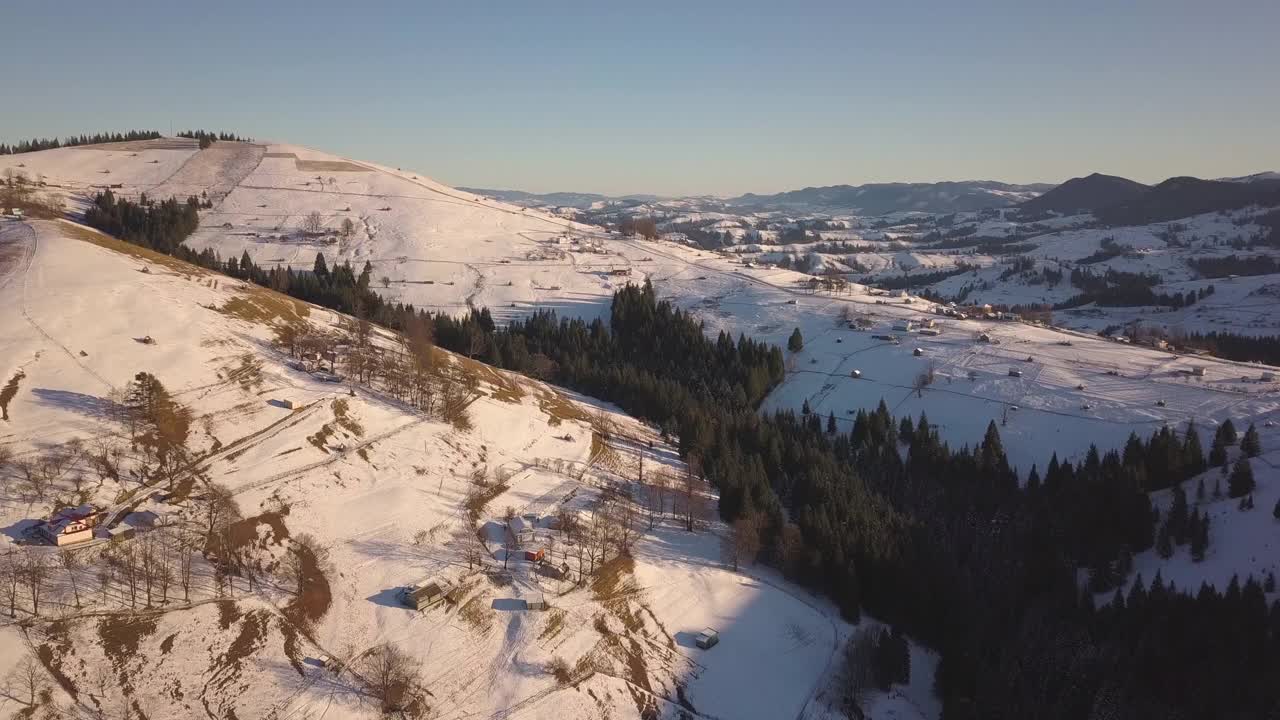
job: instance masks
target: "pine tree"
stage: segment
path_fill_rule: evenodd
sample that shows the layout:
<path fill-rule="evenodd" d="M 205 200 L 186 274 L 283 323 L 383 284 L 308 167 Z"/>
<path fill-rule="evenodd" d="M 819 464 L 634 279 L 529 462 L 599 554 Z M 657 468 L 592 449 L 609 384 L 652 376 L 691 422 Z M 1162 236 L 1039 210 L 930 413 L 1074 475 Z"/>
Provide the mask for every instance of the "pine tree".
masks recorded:
<path fill-rule="evenodd" d="M 1190 520 L 1190 551 L 1191 557 L 1194 562 L 1199 562 L 1203 560 L 1207 543 L 1207 531 L 1198 509 L 1192 513 Z M 1203 520 L 1207 521 L 1207 517 Z"/>
<path fill-rule="evenodd" d="M 1185 492 L 1180 485 L 1175 485 L 1172 490 L 1173 500 L 1168 519 L 1168 529 L 1176 545 L 1183 545 L 1187 540 L 1189 535 L 1188 514 L 1188 505 Z"/>
<path fill-rule="evenodd" d="M 1172 557 L 1174 550 L 1169 524 L 1166 520 L 1161 526 L 1158 532 L 1157 541 L 1157 551 L 1160 557 L 1166 559 Z"/>
<path fill-rule="evenodd" d="M 801 411 L 803 415 L 807 415 L 811 413 L 811 408 L 807 399 L 805 399 L 802 404 L 802 411 Z"/>
<path fill-rule="evenodd" d="M 1227 418 L 1220 427 L 1220 432 L 1224 439 L 1225 445 L 1235 445 L 1238 439 L 1238 433 L 1231 419 Z"/>
<path fill-rule="evenodd" d="M 833 410 L 829 415 L 827 423 L 827 433 L 833 435 L 837 432 L 837 428 L 836 419 Z"/>
<path fill-rule="evenodd" d="M 1248 496 L 1255 489 L 1255 482 L 1252 469 L 1248 458 L 1242 456 L 1236 462 L 1231 472 L 1228 483 L 1228 492 L 1230 497 L 1234 498 Z"/>
<path fill-rule="evenodd" d="M 793 353 L 802 351 L 804 344 L 802 335 L 798 327 L 796 327 L 790 336 L 788 342 L 788 349 Z"/>
<path fill-rule="evenodd" d="M 1190 475 L 1198 474 L 1204 471 L 1207 467 L 1198 431 L 1193 420 L 1188 423 L 1183 449 L 1184 463 Z"/>
<path fill-rule="evenodd" d="M 326 262 L 322 253 L 317 253 L 313 268 L 314 275 L 323 280 L 328 280 L 329 272 Z"/>
<path fill-rule="evenodd" d="M 1278 520 L 1280 520 L 1280 499 L 1278 499 L 1273 512 L 1273 517 Z"/>
<path fill-rule="evenodd" d="M 1261 447 L 1259 435 L 1254 425 L 1250 424 L 1244 435 L 1240 445 L 1242 452 L 1248 457 L 1257 457 L 1261 452 Z"/>
<path fill-rule="evenodd" d="M 1275 592 L 1276 590 L 1276 579 L 1273 571 L 1269 571 L 1264 581 L 1263 590 L 1268 593 Z"/>
<path fill-rule="evenodd" d="M 1198 503 L 1204 501 L 1206 497 L 1206 490 L 1203 477 L 1198 480 L 1196 492 L 1196 499 Z"/>

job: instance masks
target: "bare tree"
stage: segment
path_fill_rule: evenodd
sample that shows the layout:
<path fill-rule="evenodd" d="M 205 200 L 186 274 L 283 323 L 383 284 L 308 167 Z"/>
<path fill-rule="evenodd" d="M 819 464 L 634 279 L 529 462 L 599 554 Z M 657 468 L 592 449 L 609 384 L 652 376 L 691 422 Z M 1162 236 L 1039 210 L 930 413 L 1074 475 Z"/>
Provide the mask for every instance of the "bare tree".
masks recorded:
<path fill-rule="evenodd" d="M 39 608 L 44 586 L 49 574 L 49 566 L 43 554 L 38 551 L 28 549 L 22 563 L 22 576 L 27 588 L 31 602 L 33 615 L 39 616 Z"/>
<path fill-rule="evenodd" d="M 305 533 L 291 538 L 289 550 L 282 559 L 278 567 L 278 571 L 281 577 L 295 588 L 300 595 L 315 571 L 322 571 L 329 563 L 330 549 L 313 536 Z"/>
<path fill-rule="evenodd" d="M 390 643 L 378 646 L 366 653 L 359 663 L 358 675 L 363 682 L 366 691 L 378 702 L 380 710 L 385 713 L 392 713 L 403 709 L 415 700 L 416 690 L 415 678 L 418 671 L 416 661 L 406 653 Z"/>
<path fill-rule="evenodd" d="M 680 486 L 678 490 L 676 511 L 683 521 L 687 531 L 693 532 L 707 519 L 707 510 L 706 484 L 701 475 L 701 467 L 699 457 L 691 453 L 687 460 L 685 472 L 682 477 Z"/>
<path fill-rule="evenodd" d="M 59 548 L 57 556 L 59 565 L 65 572 L 72 587 L 76 608 L 81 608 L 81 603 L 78 587 L 79 583 L 78 575 L 81 564 L 78 557 L 74 551 L 67 548 Z"/>
<path fill-rule="evenodd" d="M 654 529 L 658 520 L 662 519 L 665 515 L 667 503 L 667 497 L 673 484 L 670 474 L 665 471 L 651 472 L 650 481 L 646 486 L 646 509 L 648 513 L 648 524 L 650 530 Z"/>
<path fill-rule="evenodd" d="M 753 513 L 748 513 L 737 519 L 731 526 L 725 536 L 721 540 L 721 548 L 724 561 L 737 571 L 742 564 L 753 564 L 760 550 L 762 525 L 760 515 Z"/>
<path fill-rule="evenodd" d="M 0 688 L 0 698 L 10 699 L 26 708 L 12 717 L 36 717 L 35 710 L 47 701 L 52 688 L 49 683 L 47 672 L 38 660 L 28 655 L 8 674 Z"/>
<path fill-rule="evenodd" d="M 22 564 L 17 552 L 12 550 L 0 558 L 0 591 L 7 602 L 9 607 L 9 614 L 10 618 L 16 618 L 16 609 L 19 590 L 23 583 Z"/>
<path fill-rule="evenodd" d="M 304 233 L 308 235 L 317 235 L 322 233 L 324 228 L 323 218 L 318 211 L 313 211 L 304 217 L 301 224 L 301 228 Z"/>
<path fill-rule="evenodd" d="M 783 574 L 792 577 L 799 565 L 803 547 L 803 540 L 799 526 L 792 523 L 786 523 L 782 527 L 777 540 L 777 559 Z"/>
<path fill-rule="evenodd" d="M 349 218 L 344 218 L 341 225 L 341 233 L 344 238 L 349 238 L 354 234 L 355 228 L 353 221 Z"/>

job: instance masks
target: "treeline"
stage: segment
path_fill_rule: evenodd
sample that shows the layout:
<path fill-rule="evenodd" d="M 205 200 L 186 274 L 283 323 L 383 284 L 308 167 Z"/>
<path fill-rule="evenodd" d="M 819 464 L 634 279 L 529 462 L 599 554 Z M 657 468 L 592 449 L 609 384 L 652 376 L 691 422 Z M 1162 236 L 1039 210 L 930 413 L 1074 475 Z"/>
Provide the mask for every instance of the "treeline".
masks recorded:
<path fill-rule="evenodd" d="M 1270 255 L 1239 256 L 1234 254 L 1226 257 L 1203 257 L 1191 258 L 1187 260 L 1188 265 L 1203 277 L 1212 278 L 1222 278 L 1234 275 L 1243 276 L 1250 276 L 1280 273 L 1280 261 Z"/>
<path fill-rule="evenodd" d="M 927 417 L 894 419 L 885 405 L 857 413 L 847 433 L 834 420 L 786 411 L 762 416 L 757 405 L 785 373 L 781 350 L 743 337 L 707 339 L 695 318 L 657 299 L 652 286 L 629 286 L 616 293 L 609 323 L 561 319 L 549 311 L 498 329 L 486 310 L 454 318 L 381 302 L 360 277 L 344 270 L 329 284 L 359 290 L 326 298 L 357 305 L 357 313 L 392 326 L 429 317 L 438 345 L 501 367 L 527 372 L 618 405 L 676 437 L 683 457 L 721 491 L 720 516 L 730 522 L 750 517 L 759 521 L 764 558 L 797 582 L 829 594 L 849 619 L 865 610 L 941 652 L 936 684 L 948 720 L 1033 717 L 1089 720 L 1102 717 L 1264 717 L 1280 708 L 1280 602 L 1268 608 L 1253 579 L 1221 593 L 1203 588 L 1194 598 L 1176 594 L 1162 582 L 1136 586 L 1119 602 L 1095 609 L 1092 593 L 1079 587 L 1078 570 L 1089 567 L 1094 588 L 1121 587 L 1128 557 L 1153 547 L 1157 519 L 1146 489 L 1191 476 L 1198 442 L 1164 430 L 1149 441 L 1130 442 L 1123 453 L 1090 451 L 1079 464 L 1051 460 L 1043 478 L 1034 467 L 1024 485 L 1009 463 L 994 422 L 976 447 L 949 448 Z M 233 269 L 257 279 L 274 275 L 241 258 Z M 308 277 L 335 276 L 320 260 Z"/>
<path fill-rule="evenodd" d="M 639 235 L 647 239 L 656 239 L 659 235 L 655 218 L 649 217 L 640 218 L 634 217 L 628 217 L 622 219 L 618 224 L 618 229 L 621 234 L 625 236 L 632 236 Z"/>
<path fill-rule="evenodd" d="M 1133 273 L 1109 269 L 1100 275 L 1087 269 L 1076 267 L 1070 272 L 1070 283 L 1084 291 L 1055 305 L 1054 309 L 1069 309 L 1092 303 L 1106 307 L 1165 306 L 1177 309 L 1189 306 L 1213 292 L 1211 288 L 1183 293 L 1172 293 L 1156 292 L 1153 288 L 1161 282 L 1161 278 L 1155 274 Z"/>
<path fill-rule="evenodd" d="M 1193 332 L 1180 334 L 1177 339 L 1178 345 L 1206 350 L 1218 357 L 1243 362 L 1259 362 L 1271 365 L 1280 365 L 1280 336 L 1249 336 L 1217 331 L 1212 331 L 1207 333 Z"/>
<path fill-rule="evenodd" d="M 84 216 L 84 223 L 116 237 L 166 254 L 182 256 L 179 249 L 191 252 L 181 244 L 198 226 L 200 201 L 194 195 L 181 203 L 175 198 L 157 202 L 143 194 L 137 202 L 117 198 L 109 189 L 96 195 Z"/>
<path fill-rule="evenodd" d="M 199 147 L 203 149 L 208 147 L 217 141 L 252 142 L 252 138 L 239 136 L 233 133 L 202 130 L 184 130 L 176 134 L 180 137 L 199 140 Z"/>
<path fill-rule="evenodd" d="M 864 284 L 888 290 L 905 289 L 930 285 L 974 270 L 978 267 L 961 262 L 956 267 L 940 270 L 913 274 L 907 273 L 894 277 L 867 277 L 860 281 Z"/>
<path fill-rule="evenodd" d="M 114 133 L 109 132 L 90 135 L 83 134 L 76 136 L 69 136 L 63 139 L 53 138 L 38 138 L 18 142 L 12 145 L 0 143 L 0 155 L 16 154 L 67 147 L 117 142 L 158 139 L 162 137 L 158 131 L 150 130 L 131 130 L 122 133 L 118 132 Z"/>

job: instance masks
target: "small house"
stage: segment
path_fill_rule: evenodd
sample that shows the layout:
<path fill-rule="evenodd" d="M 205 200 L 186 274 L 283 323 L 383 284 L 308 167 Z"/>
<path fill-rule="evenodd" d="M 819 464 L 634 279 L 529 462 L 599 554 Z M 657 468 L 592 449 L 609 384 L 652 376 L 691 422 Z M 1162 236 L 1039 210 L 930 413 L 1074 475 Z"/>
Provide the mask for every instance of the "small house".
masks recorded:
<path fill-rule="evenodd" d="M 711 628 L 707 628 L 698 634 L 695 641 L 697 646 L 702 649 L 709 649 L 718 644 L 719 639 L 718 632 Z"/>
<path fill-rule="evenodd" d="M 978 342 L 991 343 L 991 336 L 987 333 L 981 333 L 978 337 Z"/>
<path fill-rule="evenodd" d="M 87 541 L 93 539 L 93 529 L 101 519 L 103 514 L 91 505 L 86 504 L 75 508 L 63 508 L 50 517 L 40 528 L 40 532 L 54 545 L 63 546 Z"/>
<path fill-rule="evenodd" d="M 915 322 L 908 320 L 902 320 L 894 323 L 893 330 L 898 331 L 909 332 L 915 329 Z"/>
<path fill-rule="evenodd" d="M 400 593 L 400 600 L 405 605 L 420 611 L 427 609 L 437 604 L 446 597 L 451 588 L 451 584 L 442 580 L 429 580 L 403 588 Z"/>
<path fill-rule="evenodd" d="M 923 349 L 919 347 L 915 347 L 913 351 L 913 356 L 919 357 L 923 355 L 924 353 Z"/>
<path fill-rule="evenodd" d="M 1204 377 L 1206 374 L 1206 366 L 1195 366 L 1190 371 L 1191 375 L 1197 377 Z"/>
<path fill-rule="evenodd" d="M 539 548 L 535 550 L 526 550 L 524 554 L 525 560 L 532 562 L 543 562 L 545 559 L 545 549 Z"/>
<path fill-rule="evenodd" d="M 533 611 L 546 611 L 549 607 L 544 594 L 539 592 L 531 595 L 525 600 L 526 609 Z"/>
<path fill-rule="evenodd" d="M 1259 377 L 1260 382 L 1271 382 L 1275 381 L 1275 373 L 1269 371 L 1261 373 L 1260 378 Z"/>
<path fill-rule="evenodd" d="M 296 408 L 296 405 L 294 401 L 290 399 L 284 399 L 278 401 L 278 405 L 283 408 L 292 410 Z"/>

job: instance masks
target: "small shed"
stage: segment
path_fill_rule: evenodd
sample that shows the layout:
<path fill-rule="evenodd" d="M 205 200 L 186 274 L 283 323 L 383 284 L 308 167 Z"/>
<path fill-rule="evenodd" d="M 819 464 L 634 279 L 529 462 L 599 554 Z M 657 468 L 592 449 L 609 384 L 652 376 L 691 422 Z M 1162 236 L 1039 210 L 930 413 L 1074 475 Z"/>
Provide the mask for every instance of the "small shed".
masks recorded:
<path fill-rule="evenodd" d="M 549 607 L 544 594 L 539 592 L 540 593 L 535 593 L 526 598 L 525 602 L 527 610 L 536 611 L 546 611 Z"/>
<path fill-rule="evenodd" d="M 541 548 L 534 550 L 526 550 L 524 554 L 525 560 L 532 562 L 541 562 L 545 560 L 545 550 Z"/>
<path fill-rule="evenodd" d="M 855 379 L 860 379 L 862 376 L 862 371 L 857 369 L 851 370 L 851 377 Z"/>
<path fill-rule="evenodd" d="M 1007 372 L 1010 377 L 1020 378 L 1023 376 L 1023 372 L 1018 369 L 1012 368 Z"/>
<path fill-rule="evenodd" d="M 719 643 L 719 636 L 717 631 L 711 628 L 706 628 L 697 635 L 696 640 L 696 646 L 702 649 L 709 649 Z"/>
<path fill-rule="evenodd" d="M 446 597 L 451 588 L 451 584 L 446 581 L 433 579 L 403 588 L 400 594 L 400 600 L 405 605 L 420 611 L 427 609 L 437 604 Z"/>
<path fill-rule="evenodd" d="M 283 408 L 292 410 L 296 408 L 296 405 L 294 401 L 290 399 L 282 399 L 278 401 L 278 405 Z"/>
<path fill-rule="evenodd" d="M 913 355 L 918 357 L 923 355 L 924 353 L 923 349 L 919 347 L 915 347 L 913 351 Z"/>
<path fill-rule="evenodd" d="M 121 523 L 111 528 L 107 531 L 108 537 L 112 540 L 122 540 L 132 538 L 136 533 L 136 528 L 129 524 L 125 523 Z"/>
<path fill-rule="evenodd" d="M 1261 382 L 1274 382 L 1276 377 L 1274 372 L 1262 372 L 1259 378 Z"/>

